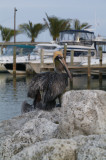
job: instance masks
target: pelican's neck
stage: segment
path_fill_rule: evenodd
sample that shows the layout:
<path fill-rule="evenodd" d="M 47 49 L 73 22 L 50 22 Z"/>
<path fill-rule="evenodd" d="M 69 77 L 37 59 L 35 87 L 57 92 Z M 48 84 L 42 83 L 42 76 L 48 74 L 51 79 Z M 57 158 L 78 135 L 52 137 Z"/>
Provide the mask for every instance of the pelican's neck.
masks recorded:
<path fill-rule="evenodd" d="M 63 65 L 57 60 L 55 60 L 55 69 L 54 70 L 59 73 L 63 73 L 62 72 L 64 69 Z"/>

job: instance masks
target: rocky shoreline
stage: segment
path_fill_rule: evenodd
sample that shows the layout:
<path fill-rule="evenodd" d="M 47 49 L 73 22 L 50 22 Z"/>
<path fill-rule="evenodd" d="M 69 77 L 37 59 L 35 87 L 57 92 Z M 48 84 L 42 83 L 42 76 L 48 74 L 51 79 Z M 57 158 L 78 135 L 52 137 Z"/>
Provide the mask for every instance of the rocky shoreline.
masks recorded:
<path fill-rule="evenodd" d="M 106 160 L 106 92 L 98 90 L 80 90 L 78 91 L 69 91 L 65 93 L 62 97 L 62 108 L 55 108 L 50 111 L 45 111 L 37 109 L 37 110 L 27 113 L 9 120 L 3 121 L 0 124 L 0 160 L 60 160 Z"/>

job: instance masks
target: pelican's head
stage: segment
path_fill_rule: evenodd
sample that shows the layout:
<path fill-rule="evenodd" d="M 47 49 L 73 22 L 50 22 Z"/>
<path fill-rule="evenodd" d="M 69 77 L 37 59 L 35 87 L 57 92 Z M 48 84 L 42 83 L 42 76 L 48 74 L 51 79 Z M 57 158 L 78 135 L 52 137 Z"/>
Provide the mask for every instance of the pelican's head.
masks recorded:
<path fill-rule="evenodd" d="M 70 72 L 64 59 L 63 55 L 61 51 L 57 51 L 55 52 L 54 53 L 54 57 L 53 57 L 55 64 L 55 69 L 61 72 L 62 72 L 62 71 L 64 68 L 67 73 L 70 79 L 72 79 L 71 73 Z"/>

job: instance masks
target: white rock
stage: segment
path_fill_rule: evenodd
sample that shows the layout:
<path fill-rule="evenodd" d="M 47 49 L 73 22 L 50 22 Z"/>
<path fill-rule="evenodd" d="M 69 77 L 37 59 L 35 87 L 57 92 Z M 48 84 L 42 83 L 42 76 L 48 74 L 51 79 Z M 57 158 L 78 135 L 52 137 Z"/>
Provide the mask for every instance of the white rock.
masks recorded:
<path fill-rule="evenodd" d="M 5 141 L 2 142 L 1 146 L 2 150 L 1 151 L 3 159 L 5 156 L 5 160 L 7 157 L 8 159 L 9 160 L 9 157 L 11 160 L 12 155 L 16 154 L 22 150 L 23 150 L 23 148 L 31 145 L 35 143 L 36 142 L 44 140 L 53 138 L 55 135 L 56 129 L 57 131 L 58 124 L 56 124 L 44 118 L 36 118 L 38 119 L 33 119 L 25 123 L 23 127 L 19 130 L 16 131 L 13 135 L 14 136 L 8 136 Z"/>
<path fill-rule="evenodd" d="M 72 139 L 53 139 L 45 141 L 39 142 L 25 149 L 16 155 L 11 158 L 11 160 L 24 160 L 22 159 L 29 160 L 33 160 L 31 159 L 40 160 L 105 160 L 106 158 L 106 135 L 93 135 L 91 136 L 78 136 Z"/>
<path fill-rule="evenodd" d="M 65 93 L 62 97 L 62 108 L 55 108 L 50 111 L 35 110 L 34 112 L 30 112 L 21 116 L 14 118 L 10 120 L 1 122 L 0 125 L 0 160 L 10 160 L 12 159 L 17 160 L 26 159 L 24 160 L 36 159 L 47 160 L 51 159 L 55 160 L 59 160 L 59 154 L 62 160 L 70 160 L 69 156 L 72 160 L 76 159 L 81 160 L 91 160 L 95 159 L 100 160 L 105 160 L 106 158 L 106 99 L 106 92 L 102 91 L 80 90 L 82 91 L 70 91 Z M 85 134 L 87 136 L 81 136 Z M 96 152 L 97 149 L 97 154 Z"/>
<path fill-rule="evenodd" d="M 27 148 L 26 149 L 15 156 L 12 157 L 11 160 L 24 160 L 22 159 L 29 160 L 33 159 L 36 160 L 75 160 L 75 156 L 76 142 L 72 140 L 63 140 L 55 139 L 51 139 L 51 140 L 39 142 L 32 146 Z"/>
<path fill-rule="evenodd" d="M 63 112 L 63 114 L 62 114 L 59 127 L 60 127 L 59 131 L 61 138 L 67 137 L 68 138 L 73 137 L 71 136 L 82 135 L 101 134 L 105 134 L 106 132 L 106 92 L 102 91 L 95 91 L 84 90 L 80 91 L 70 91 L 65 93 L 62 98 L 62 105 L 61 112 Z"/>

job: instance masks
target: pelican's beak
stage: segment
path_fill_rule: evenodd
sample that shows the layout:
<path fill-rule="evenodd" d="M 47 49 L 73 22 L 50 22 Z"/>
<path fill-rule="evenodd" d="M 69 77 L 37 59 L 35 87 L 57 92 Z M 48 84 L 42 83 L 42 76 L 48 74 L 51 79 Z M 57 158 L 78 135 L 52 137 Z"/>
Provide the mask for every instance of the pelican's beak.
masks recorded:
<path fill-rule="evenodd" d="M 72 76 L 65 61 L 64 58 L 59 58 L 59 60 L 62 64 L 64 67 L 64 68 L 66 71 L 70 79 L 72 80 Z"/>

